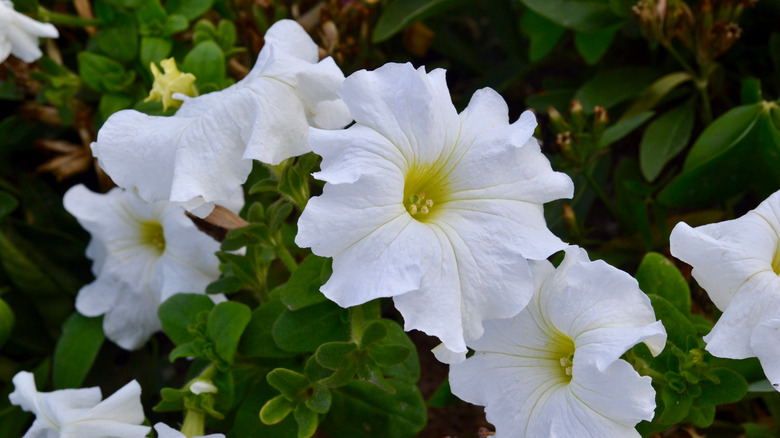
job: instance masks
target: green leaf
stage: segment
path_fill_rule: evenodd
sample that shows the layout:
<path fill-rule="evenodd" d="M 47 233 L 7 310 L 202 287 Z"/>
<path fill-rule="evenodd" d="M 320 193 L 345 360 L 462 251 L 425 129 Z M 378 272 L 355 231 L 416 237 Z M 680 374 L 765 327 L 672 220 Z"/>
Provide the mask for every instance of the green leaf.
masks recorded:
<path fill-rule="evenodd" d="M 681 421 L 687 417 L 693 403 L 693 397 L 687 394 L 682 396 L 676 392 L 667 384 L 661 391 L 661 399 L 663 402 L 663 410 L 654 421 L 662 425 L 669 425 L 677 423 Z"/>
<path fill-rule="evenodd" d="M 715 413 L 715 406 L 699 406 L 693 405 L 690 409 L 689 413 L 685 421 L 699 428 L 706 428 L 713 424 Z"/>
<path fill-rule="evenodd" d="M 192 73 L 196 78 L 196 86 L 201 93 L 212 91 L 220 90 L 225 81 L 225 60 L 224 53 L 216 43 L 212 41 L 206 41 L 199 44 L 191 51 L 187 54 L 182 65 L 181 71 Z"/>
<path fill-rule="evenodd" d="M 375 44 L 386 40 L 410 24 L 416 21 L 420 21 L 426 18 L 440 13 L 451 8 L 461 5 L 469 3 L 474 0 L 393 0 L 384 10 L 378 20 L 374 29 L 372 40 Z"/>
<path fill-rule="evenodd" d="M 610 6 L 609 1 L 603 0 L 520 0 L 529 8 L 562 26 L 581 32 L 595 32 L 613 26 L 625 19 L 615 14 Z"/>
<path fill-rule="evenodd" d="M 317 413 L 322 414 L 327 413 L 330 408 L 332 400 L 332 396 L 330 390 L 319 384 L 315 384 L 313 387 L 313 391 L 311 397 L 307 399 L 305 403 L 308 408 Z"/>
<path fill-rule="evenodd" d="M 235 45 L 237 37 L 237 32 L 235 24 L 229 20 L 220 20 L 217 30 L 217 42 L 224 51 L 226 52 L 231 49 Z"/>
<path fill-rule="evenodd" d="M 309 409 L 305 404 L 301 403 L 294 409 L 294 416 L 295 420 L 298 425 L 298 438 L 310 438 L 316 432 L 319 421 L 317 413 Z"/>
<path fill-rule="evenodd" d="M 383 368 L 384 374 L 408 383 L 415 383 L 420 377 L 420 369 L 419 358 L 417 352 L 417 348 L 400 325 L 394 321 L 386 319 L 381 319 L 377 321 L 382 323 L 387 331 L 387 335 L 381 340 L 372 345 L 372 349 L 375 346 L 397 346 L 406 347 L 410 353 L 409 357 L 403 362 L 396 365 Z"/>
<path fill-rule="evenodd" d="M 363 348 L 367 347 L 383 339 L 387 336 L 387 329 L 380 319 L 379 321 L 374 321 L 366 327 L 361 338 L 360 343 Z"/>
<path fill-rule="evenodd" d="M 402 363 L 410 357 L 411 350 L 408 347 L 400 345 L 381 345 L 375 344 L 368 348 L 369 357 L 378 365 L 382 367 L 390 367 L 394 365 Z"/>
<path fill-rule="evenodd" d="M 664 298 L 678 310 L 682 315 L 686 315 L 690 313 L 691 305 L 690 291 L 687 283 L 680 272 L 667 257 L 659 253 L 651 252 L 645 255 L 635 275 L 641 289 L 647 294 L 653 294 Z"/>
<path fill-rule="evenodd" d="M 251 386 L 247 385 L 246 397 L 237 409 L 232 429 L 229 436 L 233 438 L 254 437 L 293 438 L 297 435 L 297 426 L 293 418 L 288 415 L 296 405 L 288 401 L 269 385 L 264 378 L 259 378 Z M 263 409 L 265 405 L 276 398 L 280 398 L 285 401 L 274 401 L 282 405 L 272 408 L 263 414 Z M 272 425 L 266 424 L 263 420 L 273 420 L 279 417 L 283 418 Z M 284 407 L 289 406 L 289 411 Z"/>
<path fill-rule="evenodd" d="M 183 16 L 189 21 L 191 21 L 207 12 L 211 7 L 213 3 L 213 0 L 168 0 L 165 5 L 169 14 L 173 15 L 175 14 Z"/>
<path fill-rule="evenodd" d="M 754 77 L 750 77 L 743 80 L 741 90 L 741 100 L 744 105 L 758 103 L 762 101 L 761 84 L 760 80 Z"/>
<path fill-rule="evenodd" d="M 660 174 L 666 164 L 682 151 L 689 142 L 693 128 L 695 119 L 694 100 L 690 99 L 685 103 L 670 110 L 650 123 L 645 131 L 640 144 L 640 164 L 643 176 L 650 182 L 654 181 Z"/>
<path fill-rule="evenodd" d="M 183 344 L 179 345 L 170 352 L 168 358 L 169 361 L 172 362 L 180 358 L 190 357 L 203 358 L 207 358 L 207 357 L 202 348 L 198 348 L 204 344 L 201 341 L 197 346 L 195 342 L 188 342 Z"/>
<path fill-rule="evenodd" d="M 261 409 L 259 415 L 262 422 L 268 425 L 276 424 L 284 420 L 295 407 L 295 403 L 289 400 L 283 396 L 279 395 L 265 403 Z"/>
<path fill-rule="evenodd" d="M 162 36 L 164 27 L 166 22 L 167 14 L 158 0 L 143 0 L 139 8 L 135 9 L 135 14 L 139 27 L 139 33 L 143 36 Z M 144 63 L 144 67 L 149 64 Z"/>
<path fill-rule="evenodd" d="M 684 316 L 677 308 L 664 298 L 658 295 L 648 294 L 656 316 L 661 320 L 667 332 L 668 340 L 681 349 L 686 350 L 687 336 L 697 336 L 697 332 L 691 321 Z"/>
<path fill-rule="evenodd" d="M 142 0 L 102 0 L 109 4 L 120 8 L 131 9 L 137 8 L 142 2 Z"/>
<path fill-rule="evenodd" d="M 309 386 L 309 382 L 306 376 L 291 370 L 283 368 L 276 368 L 267 374 L 266 378 L 269 384 L 278 390 L 286 398 L 291 401 L 295 401 L 305 390 Z"/>
<path fill-rule="evenodd" d="M 126 71 L 122 64 L 107 57 L 89 52 L 81 52 L 78 54 L 79 74 L 87 85 L 98 91 L 109 93 L 112 92 L 120 92 L 127 88 L 135 79 L 135 71 Z"/>
<path fill-rule="evenodd" d="M 158 63 L 162 60 L 167 59 L 173 47 L 173 42 L 168 39 L 157 37 L 142 37 L 141 42 L 140 61 L 142 66 L 146 69 L 150 69 L 151 63 Z"/>
<path fill-rule="evenodd" d="M 458 397 L 452 394 L 449 379 L 445 379 L 437 389 L 433 395 L 428 399 L 427 404 L 430 407 L 445 407 L 458 404 L 462 402 Z"/>
<path fill-rule="evenodd" d="M 277 318 L 285 311 L 285 307 L 277 298 L 264 303 L 255 310 L 252 314 L 252 318 L 245 330 L 239 345 L 239 351 L 242 355 L 250 357 L 267 357 L 271 358 L 290 357 L 296 354 L 280 349 L 276 344 L 271 333 L 273 325 Z"/>
<path fill-rule="evenodd" d="M 416 386 L 399 382 L 392 382 L 395 392 L 377 391 L 376 386 L 371 383 L 362 381 L 352 381 L 346 386 L 333 390 L 333 402 L 327 416 L 322 423 L 323 430 L 332 438 L 374 438 L 380 436 L 386 438 L 405 438 L 414 436 L 426 425 L 427 415 L 424 402 Z"/>
<path fill-rule="evenodd" d="M 595 65 L 603 56 L 607 51 L 612 43 L 615 35 L 619 29 L 623 27 L 623 23 L 593 32 L 588 33 L 580 32 L 575 32 L 575 46 L 578 52 L 588 65 Z"/>
<path fill-rule="evenodd" d="M 213 301 L 207 296 L 199 294 L 176 294 L 165 301 L 158 309 L 158 315 L 162 324 L 163 329 L 170 339 L 177 345 L 182 345 L 195 339 L 188 329 L 192 325 L 196 324 L 198 320 L 198 314 L 206 312 L 210 313 L 214 305 Z"/>
<path fill-rule="evenodd" d="M 272 334 L 277 345 L 284 350 L 296 352 L 313 352 L 323 343 L 333 341 L 348 341 L 350 332 L 346 317 L 346 311 L 330 301 L 324 302 L 295 311 L 285 310 L 273 325 Z"/>
<path fill-rule="evenodd" d="M 0 191 L 0 219 L 6 216 L 17 208 L 19 204 L 18 200 L 14 197 L 4 191 Z"/>
<path fill-rule="evenodd" d="M 329 342 L 320 345 L 315 354 L 316 359 L 319 364 L 326 368 L 334 370 L 341 368 L 344 363 L 352 358 L 352 353 L 356 350 L 357 346 L 354 342 Z"/>
<path fill-rule="evenodd" d="M 9 338 L 15 324 L 15 316 L 12 310 L 8 304 L 0 297 L 0 349 L 4 345 Z"/>
<path fill-rule="evenodd" d="M 564 33 L 565 28 L 530 9 L 526 9 L 521 19 L 520 26 L 522 32 L 528 36 L 530 40 L 529 56 L 530 62 L 535 62 L 541 59 L 553 49 Z"/>
<path fill-rule="evenodd" d="M 163 33 L 166 37 L 186 30 L 189 26 L 188 20 L 185 16 L 177 14 L 172 14 L 167 17 L 164 24 Z"/>
<path fill-rule="evenodd" d="M 117 13 L 115 21 L 109 25 L 103 27 L 94 35 L 93 40 L 96 47 L 103 53 L 116 60 L 123 62 L 129 62 L 135 59 L 138 53 L 138 29 L 135 16 L 129 13 Z"/>
<path fill-rule="evenodd" d="M 696 168 L 737 146 L 747 135 L 756 124 L 764 106 L 761 103 L 740 106 L 730 110 L 717 119 L 704 130 L 691 148 L 684 165 L 684 172 Z"/>
<path fill-rule="evenodd" d="M 252 313 L 249 307 L 243 304 L 231 301 L 227 301 L 219 304 L 213 308 L 208 318 L 207 327 L 207 332 L 208 338 L 214 343 L 217 354 L 228 363 L 232 365 L 241 336 L 251 319 Z"/>
<path fill-rule="evenodd" d="M 122 94 L 107 93 L 102 96 L 99 105 L 98 110 L 102 121 L 106 120 L 115 112 L 132 107 L 133 101 L 132 97 Z"/>
<path fill-rule="evenodd" d="M 710 380 L 705 380 L 700 383 L 702 389 L 702 393 L 695 401 L 695 406 L 714 406 L 727 403 L 733 403 L 742 399 L 748 393 L 748 383 L 744 377 L 736 371 L 726 368 L 711 368 L 707 372 L 714 374 L 720 382 L 716 383 Z"/>
<path fill-rule="evenodd" d="M 606 129 L 599 140 L 599 147 L 601 148 L 606 147 L 620 140 L 635 130 L 649 119 L 655 114 L 653 111 L 647 111 L 627 119 L 619 121 Z"/>
<path fill-rule="evenodd" d="M 34 263 L 23 253 L 0 231 L 0 263 L 13 284 L 23 291 L 31 294 L 31 296 L 42 296 L 58 294 L 64 291 Z"/>
<path fill-rule="evenodd" d="M 331 259 L 320 257 L 313 255 L 308 255 L 303 261 L 292 275 L 282 290 L 280 294 L 281 301 L 291 310 L 297 310 L 326 301 L 327 299 L 319 290 L 324 283 L 329 278 L 332 271 L 331 266 Z"/>
<path fill-rule="evenodd" d="M 592 113 L 596 105 L 609 109 L 620 103 L 639 95 L 650 83 L 656 75 L 653 69 L 633 67 L 624 67 L 600 72 L 582 86 L 574 96 L 582 102 L 584 110 L 588 113 Z"/>
<path fill-rule="evenodd" d="M 652 83 L 642 95 L 638 97 L 630 107 L 624 112 L 619 121 L 623 121 L 649 111 L 669 93 L 678 86 L 688 81 L 695 79 L 687 72 L 674 72 L 666 75 Z"/>
<path fill-rule="evenodd" d="M 53 381 L 55 389 L 80 388 L 87 374 L 91 368 L 105 339 L 102 326 L 103 318 L 88 318 L 75 311 L 64 323 L 62 335 L 58 341 L 53 358 Z"/>

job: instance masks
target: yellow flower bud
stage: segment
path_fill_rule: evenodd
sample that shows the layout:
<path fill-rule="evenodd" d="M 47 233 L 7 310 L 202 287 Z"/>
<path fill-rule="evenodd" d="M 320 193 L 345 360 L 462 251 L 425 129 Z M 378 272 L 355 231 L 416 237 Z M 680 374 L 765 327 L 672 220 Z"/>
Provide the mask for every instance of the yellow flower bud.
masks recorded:
<path fill-rule="evenodd" d="M 170 107 L 177 108 L 181 105 L 182 101 L 171 97 L 175 93 L 180 93 L 192 97 L 199 95 L 193 81 L 197 80 L 194 75 L 190 73 L 183 73 L 178 70 L 174 57 L 160 61 L 163 70 L 162 74 L 154 63 L 149 64 L 154 78 L 154 82 L 149 95 L 144 101 L 148 102 L 153 100 L 162 102 L 164 111 Z"/>

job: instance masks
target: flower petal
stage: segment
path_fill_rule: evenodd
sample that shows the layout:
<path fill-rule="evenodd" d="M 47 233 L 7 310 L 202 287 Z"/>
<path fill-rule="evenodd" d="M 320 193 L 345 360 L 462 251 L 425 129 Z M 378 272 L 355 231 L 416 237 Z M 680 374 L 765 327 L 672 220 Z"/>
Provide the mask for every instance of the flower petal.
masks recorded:
<path fill-rule="evenodd" d="M 780 392 L 780 319 L 774 318 L 762 322 L 756 325 L 751 336 L 750 345 L 755 355 L 759 360 L 763 369 L 765 374 L 774 388 Z"/>

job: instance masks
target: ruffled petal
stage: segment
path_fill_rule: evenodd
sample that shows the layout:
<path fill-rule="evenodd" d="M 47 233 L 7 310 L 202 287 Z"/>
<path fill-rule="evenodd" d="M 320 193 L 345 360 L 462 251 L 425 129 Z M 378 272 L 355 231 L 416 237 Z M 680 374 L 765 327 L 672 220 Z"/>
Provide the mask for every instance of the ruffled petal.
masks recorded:
<path fill-rule="evenodd" d="M 144 345 L 150 336 L 162 328 L 157 313 L 158 308 L 161 303 L 158 295 L 150 291 L 135 292 L 129 285 L 122 283 L 117 283 L 120 288 L 116 294 L 116 300 L 112 308 L 106 312 L 103 321 L 103 329 L 107 338 L 126 350 L 135 350 Z"/>
<path fill-rule="evenodd" d="M 759 359 L 765 374 L 769 381 L 776 390 L 780 392 L 780 319 L 774 318 L 760 323 L 755 327 L 751 336 L 751 340 L 750 345 L 755 355 Z"/>

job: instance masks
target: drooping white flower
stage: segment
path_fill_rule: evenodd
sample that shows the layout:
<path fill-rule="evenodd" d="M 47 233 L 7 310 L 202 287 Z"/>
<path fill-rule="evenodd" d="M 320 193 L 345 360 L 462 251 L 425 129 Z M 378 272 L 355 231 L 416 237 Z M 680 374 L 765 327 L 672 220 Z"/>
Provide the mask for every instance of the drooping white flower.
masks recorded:
<path fill-rule="evenodd" d="M 38 37 L 58 38 L 58 30 L 50 23 L 41 23 L 15 11 L 13 3 L 7 0 L 0 0 L 0 62 L 2 62 L 11 54 L 25 62 L 29 63 L 39 59 L 42 55 L 39 45 Z"/>
<path fill-rule="evenodd" d="M 133 193 L 116 188 L 105 194 L 93 193 L 81 184 L 70 189 L 64 196 L 65 209 L 77 218 L 79 222 L 92 236 L 86 254 L 94 261 L 92 270 L 97 279 L 80 289 L 76 302 L 77 311 L 87 316 L 105 315 L 103 323 L 106 336 L 125 349 L 136 349 L 145 343 L 152 334 L 162 328 L 156 312 L 159 305 L 172 295 L 180 292 L 203 293 L 207 285 L 219 277 L 218 260 L 215 254 L 219 249 L 219 243 L 197 230 L 182 208 L 167 202 L 147 203 Z"/>
<path fill-rule="evenodd" d="M 533 262 L 535 293 L 527 307 L 514 318 L 485 322 L 485 334 L 479 339 L 468 344 L 476 352 L 463 363 L 450 365 L 450 384 L 453 393 L 464 400 L 485 407 L 487 418 L 496 427 L 497 437 L 640 437 L 633 427 L 642 420 L 652 420 L 655 407 L 655 396 L 650 377 L 642 377 L 620 356 L 637 343 L 644 342 L 655 356 L 665 346 L 666 334 L 661 322 L 656 320 L 648 298 L 629 275 L 601 261 L 590 262 L 584 250 L 572 247 L 567 249 L 565 259 L 556 270 L 548 261 Z"/>
<path fill-rule="evenodd" d="M 450 99 L 443 69 L 427 73 L 408 64 L 388 64 L 372 72 L 360 71 L 347 78 L 339 91 L 357 123 L 343 131 L 310 130 L 312 150 L 323 157 L 321 169 L 314 177 L 326 181 L 323 194 L 310 200 L 300 219 L 296 243 L 320 256 L 333 257 L 333 274 L 320 291 L 344 308 L 382 297 L 392 297 L 404 318 L 406 329 L 418 329 L 438 337 L 452 353 L 465 355 L 467 342 L 482 335 L 482 320 L 515 316 L 527 303 L 532 293 L 528 259 L 543 259 L 566 246 L 546 228 L 542 203 L 572 195 L 574 185 L 566 175 L 554 172 L 532 135 L 536 122 L 530 111 L 509 125 L 507 103 L 491 88 L 477 91 L 466 109 L 458 115 Z"/>
<path fill-rule="evenodd" d="M 150 202 L 164 200 L 180 203 L 194 214 L 204 217 L 210 213 L 215 202 L 221 203 L 238 192 L 251 171 L 253 159 L 272 164 L 310 151 L 308 140 L 308 125 L 329 129 L 341 128 L 351 121 L 347 108 L 334 92 L 345 77 L 331 57 L 318 62 L 318 48 L 300 25 L 290 20 L 282 20 L 271 26 L 265 37 L 266 42 L 254 67 L 246 77 L 227 89 L 190 98 L 178 93 L 174 97 L 185 101 L 173 117 L 149 116 L 133 110 L 120 111 L 111 116 L 98 133 L 98 141 L 91 146 L 102 167 L 120 187 L 137 190 L 142 198 Z"/>
<path fill-rule="evenodd" d="M 9 398 L 12 404 L 20 406 L 24 410 L 36 415 L 35 421 L 22 438 L 145 438 L 151 427 L 143 426 L 144 414 L 140 399 L 141 391 L 140 385 L 134 380 L 122 387 L 104 401 L 99 387 L 59 390 L 51 392 L 38 392 L 32 373 L 22 371 L 16 374 L 13 379 L 15 387 Z"/>
<path fill-rule="evenodd" d="M 184 434 L 163 423 L 158 423 L 153 427 L 157 433 L 157 438 L 187 438 Z M 196 436 L 191 438 L 225 438 L 225 434 L 221 434 L 211 434 L 203 436 Z"/>
<path fill-rule="evenodd" d="M 678 223 L 673 230 L 670 239 L 671 252 L 675 257 L 693 266 L 692 275 L 723 313 L 710 332 L 703 338 L 707 343 L 706 349 L 715 356 L 738 359 L 756 356 L 751 344 L 751 336 L 755 327 L 760 323 L 776 317 L 780 309 L 780 196 L 779 192 L 769 197 L 755 209 L 736 219 L 692 228 L 684 223 Z"/>

